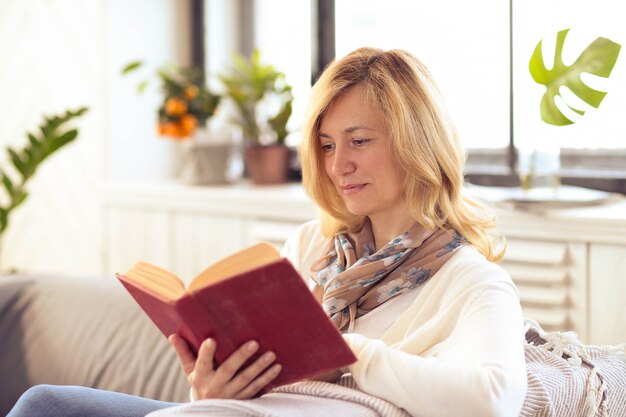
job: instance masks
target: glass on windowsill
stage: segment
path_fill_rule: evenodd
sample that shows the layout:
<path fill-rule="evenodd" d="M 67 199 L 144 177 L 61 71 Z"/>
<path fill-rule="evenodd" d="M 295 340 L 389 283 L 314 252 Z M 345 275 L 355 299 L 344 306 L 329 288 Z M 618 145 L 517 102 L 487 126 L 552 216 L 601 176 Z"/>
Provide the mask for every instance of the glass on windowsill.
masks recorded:
<path fill-rule="evenodd" d="M 546 143 L 529 148 L 518 148 L 518 174 L 522 190 L 529 192 L 536 189 L 541 189 L 557 191 L 561 183 L 560 178 L 560 170 L 561 166 L 560 157 L 560 147 L 556 144 Z"/>

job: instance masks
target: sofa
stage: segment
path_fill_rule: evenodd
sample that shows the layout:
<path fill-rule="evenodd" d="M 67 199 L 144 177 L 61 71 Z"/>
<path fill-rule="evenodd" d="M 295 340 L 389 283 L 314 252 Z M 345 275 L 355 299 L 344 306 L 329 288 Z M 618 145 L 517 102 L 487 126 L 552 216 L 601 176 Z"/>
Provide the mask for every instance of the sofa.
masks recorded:
<path fill-rule="evenodd" d="M 24 391 L 37 384 L 77 385 L 122 392 L 165 401 L 183 402 L 188 400 L 189 389 L 173 349 L 132 298 L 115 278 L 66 278 L 47 276 L 0 276 L 0 416 L 5 415 Z M 609 352 L 623 350 L 624 345 L 612 348 L 583 346 L 571 335 L 564 333 L 547 334 L 535 323 L 527 331 L 525 348 L 529 388 L 522 416 L 575 415 L 589 415 L 588 402 L 593 397 L 596 410 L 608 410 L 607 416 L 626 416 L 626 363 L 622 357 Z M 572 355 L 578 359 L 578 353 L 583 360 L 583 365 L 572 365 Z M 603 395 L 589 397 L 592 392 L 603 392 Z"/>
<path fill-rule="evenodd" d="M 37 384 L 79 385 L 122 392 L 167 401 L 188 401 L 189 387 L 180 368 L 174 351 L 163 336 L 140 309 L 132 298 L 114 277 L 96 277 L 65 278 L 50 276 L 12 276 L 0 276 L 0 415 L 6 415 L 21 394 L 30 387 Z"/>

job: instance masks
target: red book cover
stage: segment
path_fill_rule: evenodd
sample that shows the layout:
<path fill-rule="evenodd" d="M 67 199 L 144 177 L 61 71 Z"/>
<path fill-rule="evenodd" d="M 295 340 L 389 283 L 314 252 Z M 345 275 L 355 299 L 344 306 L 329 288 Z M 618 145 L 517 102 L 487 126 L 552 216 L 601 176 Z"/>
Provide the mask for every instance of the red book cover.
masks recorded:
<path fill-rule="evenodd" d="M 175 300 L 168 300 L 132 282 L 122 274 L 116 275 L 165 336 L 176 333 L 184 337 L 196 351 L 203 340 L 210 337 L 216 341 L 217 347 L 215 359 L 218 366 L 239 347 L 249 340 L 259 341 L 260 348 L 248 363 L 253 361 L 265 352 L 271 350 L 276 353 L 276 363 L 282 364 L 282 372 L 262 392 L 266 392 L 271 388 L 311 377 L 321 372 L 345 366 L 355 362 L 356 358 L 334 325 L 328 318 L 298 273 L 288 260 L 282 258 L 274 262 L 197 289 Z"/>

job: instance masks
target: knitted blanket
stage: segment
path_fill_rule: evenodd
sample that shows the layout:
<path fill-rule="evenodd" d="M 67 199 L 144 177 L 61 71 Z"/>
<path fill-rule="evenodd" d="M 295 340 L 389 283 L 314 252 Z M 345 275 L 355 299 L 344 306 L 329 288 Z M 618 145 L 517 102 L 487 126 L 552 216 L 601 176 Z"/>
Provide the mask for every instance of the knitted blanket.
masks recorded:
<path fill-rule="evenodd" d="M 351 376 L 345 375 L 335 384 L 316 381 L 307 381 L 276 388 L 271 392 L 255 399 L 243 401 L 237 400 L 203 400 L 171 408 L 167 408 L 151 413 L 149 417 L 191 416 L 250 417 L 323 417 L 335 416 L 348 417 L 411 417 L 406 411 L 382 399 L 365 393 L 359 390 Z"/>
<path fill-rule="evenodd" d="M 534 321 L 526 318 L 526 334 L 525 353 L 527 365 L 528 389 L 520 416 L 525 417 L 622 417 L 626 416 L 626 363 L 623 358 L 624 344 L 616 346 L 600 346 L 582 345 L 574 332 L 546 332 Z"/>
<path fill-rule="evenodd" d="M 583 345 L 572 332 L 546 332 L 534 321 L 526 320 L 525 353 L 527 364 L 528 388 L 520 417 L 626 417 L 626 362 L 620 357 L 625 346 L 595 346 Z M 354 417 L 411 417 L 406 411 L 385 400 L 360 391 L 350 375 L 345 375 L 335 384 L 313 381 L 302 382 L 281 387 L 259 398 L 245 401 L 233 400 L 205 400 L 153 412 L 148 417 L 191 416 L 250 417 L 322 417 L 331 416 Z"/>

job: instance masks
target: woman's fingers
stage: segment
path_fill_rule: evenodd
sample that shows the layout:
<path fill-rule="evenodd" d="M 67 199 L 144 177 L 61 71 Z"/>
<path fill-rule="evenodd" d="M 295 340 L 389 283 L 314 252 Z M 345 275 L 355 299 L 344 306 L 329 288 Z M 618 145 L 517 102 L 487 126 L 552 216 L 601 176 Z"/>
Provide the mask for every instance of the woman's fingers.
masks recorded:
<path fill-rule="evenodd" d="M 264 372 L 276 359 L 276 355 L 271 351 L 265 353 L 261 356 L 253 363 L 239 373 L 233 380 L 233 386 L 239 391 L 245 388 Z"/>
<path fill-rule="evenodd" d="M 273 352 L 266 352 L 244 369 L 241 368 L 259 349 L 258 341 L 250 341 L 243 345 L 232 354 L 215 370 L 214 365 L 214 357 L 216 349 L 216 342 L 211 339 L 206 339 L 201 345 L 197 356 L 192 352 L 187 342 L 178 335 L 171 335 L 168 339 L 176 351 L 182 368 L 185 373 L 197 399 L 210 398 L 251 398 L 275 378 L 281 372 L 281 366 L 274 363 L 276 356 Z"/>
<path fill-rule="evenodd" d="M 207 376 L 213 373 L 214 371 L 213 363 L 215 350 L 216 350 L 216 342 L 212 339 L 206 339 L 201 345 L 195 363 L 195 373 L 200 376 Z"/>
<path fill-rule="evenodd" d="M 215 398 L 228 398 L 225 394 L 225 383 L 215 378 L 215 371 L 213 367 L 213 362 L 216 345 L 215 341 L 211 339 L 206 339 L 201 345 L 199 349 L 193 372 L 189 374 L 187 378 L 191 386 L 196 399 Z"/>
<path fill-rule="evenodd" d="M 189 347 L 188 343 L 180 336 L 176 334 L 173 334 L 168 337 L 168 340 L 173 347 L 176 351 L 181 367 L 183 371 L 187 376 L 194 370 L 196 359 L 196 357 Z"/>
<path fill-rule="evenodd" d="M 274 364 L 261 375 L 249 384 L 234 397 L 240 399 L 247 399 L 251 398 L 259 392 L 263 388 L 273 380 L 279 375 L 283 367 L 279 364 Z"/>
<path fill-rule="evenodd" d="M 219 367 L 216 371 L 216 377 L 224 381 L 230 381 L 239 370 L 244 363 L 257 351 L 259 347 L 258 342 L 254 341 L 249 341 L 243 345 L 227 358 Z"/>
<path fill-rule="evenodd" d="M 220 378 L 229 378 L 226 387 L 226 391 L 229 398 L 250 398 L 254 395 L 276 377 L 280 371 L 281 367 L 267 369 L 273 364 L 276 359 L 275 353 L 271 352 L 266 352 L 258 358 L 250 365 L 243 369 L 241 367 L 259 348 L 258 343 L 252 341 L 245 344 L 228 358 L 217 370 L 215 375 L 216 379 L 219 374 Z"/>

